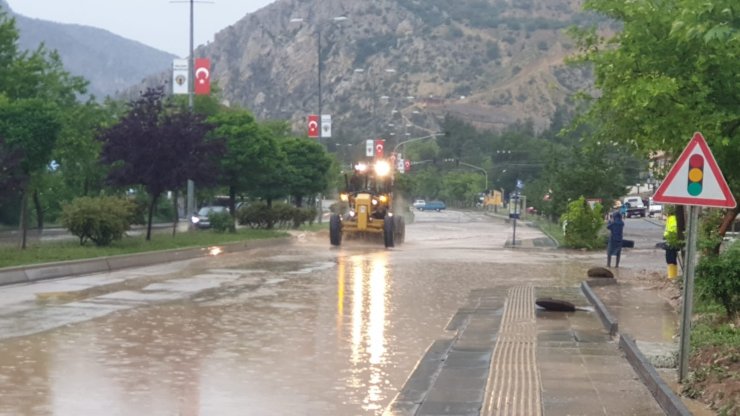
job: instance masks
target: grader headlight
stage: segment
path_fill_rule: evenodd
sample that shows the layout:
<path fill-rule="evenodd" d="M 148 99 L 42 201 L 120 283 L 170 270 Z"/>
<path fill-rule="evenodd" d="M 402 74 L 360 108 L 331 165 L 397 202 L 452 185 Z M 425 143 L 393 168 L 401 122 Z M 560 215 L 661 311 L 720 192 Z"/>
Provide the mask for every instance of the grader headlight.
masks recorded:
<path fill-rule="evenodd" d="M 346 193 L 341 193 L 340 196 L 340 200 L 343 202 L 348 202 L 349 200 L 349 195 Z"/>
<path fill-rule="evenodd" d="M 385 160 L 381 160 L 381 161 L 376 162 L 374 167 L 376 175 L 377 175 L 381 177 L 387 176 L 389 175 L 391 171 L 391 167 L 389 163 Z"/>
<path fill-rule="evenodd" d="M 354 168 L 355 168 L 356 171 L 360 173 L 364 173 L 367 171 L 368 167 L 368 165 L 364 163 L 361 162 L 361 163 L 356 164 Z"/>

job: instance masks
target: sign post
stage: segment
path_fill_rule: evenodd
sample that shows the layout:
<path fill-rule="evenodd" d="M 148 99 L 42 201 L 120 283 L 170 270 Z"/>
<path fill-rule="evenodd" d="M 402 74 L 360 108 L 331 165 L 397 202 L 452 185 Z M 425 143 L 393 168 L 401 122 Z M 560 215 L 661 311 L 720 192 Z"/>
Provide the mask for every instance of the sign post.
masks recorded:
<path fill-rule="evenodd" d="M 509 201 L 509 218 L 513 220 L 513 225 L 512 246 L 516 246 L 516 227 L 517 221 L 520 217 L 520 197 L 518 189 L 511 194 Z"/>
<path fill-rule="evenodd" d="M 655 202 L 678 204 L 689 206 L 689 213 L 687 233 L 686 260 L 683 301 L 679 356 L 679 381 L 683 382 L 687 375 L 689 362 L 691 321 L 693 302 L 694 279 L 696 260 L 696 249 L 699 207 L 735 208 L 736 202 L 703 136 L 697 132 L 674 164 L 663 182 L 657 190 L 653 198 Z"/>

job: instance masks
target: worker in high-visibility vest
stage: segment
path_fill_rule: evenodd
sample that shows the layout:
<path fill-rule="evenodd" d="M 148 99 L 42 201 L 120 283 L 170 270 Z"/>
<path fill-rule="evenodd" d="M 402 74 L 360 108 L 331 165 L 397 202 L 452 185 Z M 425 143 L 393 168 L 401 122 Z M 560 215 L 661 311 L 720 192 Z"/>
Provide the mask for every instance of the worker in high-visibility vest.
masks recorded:
<path fill-rule="evenodd" d="M 678 252 L 680 248 L 678 241 L 678 237 L 677 220 L 675 214 L 671 214 L 667 217 L 664 231 L 665 247 L 666 254 L 665 255 L 667 266 L 667 275 L 669 279 L 675 279 L 678 275 L 678 266 L 677 264 Z"/>

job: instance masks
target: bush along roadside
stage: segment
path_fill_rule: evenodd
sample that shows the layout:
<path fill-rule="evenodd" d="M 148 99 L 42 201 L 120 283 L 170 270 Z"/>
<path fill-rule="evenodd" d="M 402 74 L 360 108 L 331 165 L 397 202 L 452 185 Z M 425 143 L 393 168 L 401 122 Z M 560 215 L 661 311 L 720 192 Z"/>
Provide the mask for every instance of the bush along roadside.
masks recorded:
<path fill-rule="evenodd" d="M 696 269 L 696 314 L 692 328 L 690 366 L 693 370 L 683 388 L 683 393 L 689 397 L 700 400 L 708 405 L 720 415 L 733 415 L 740 414 L 740 242 L 736 242 L 719 255 L 706 250 Z"/>
<path fill-rule="evenodd" d="M 560 221 L 564 231 L 564 238 L 565 246 L 571 248 L 582 248 L 589 249 L 602 248 L 604 245 L 604 240 L 598 236 L 604 225 L 601 204 L 596 204 L 593 210 L 584 197 L 583 197 L 569 203 L 567 211 L 561 217 Z"/>

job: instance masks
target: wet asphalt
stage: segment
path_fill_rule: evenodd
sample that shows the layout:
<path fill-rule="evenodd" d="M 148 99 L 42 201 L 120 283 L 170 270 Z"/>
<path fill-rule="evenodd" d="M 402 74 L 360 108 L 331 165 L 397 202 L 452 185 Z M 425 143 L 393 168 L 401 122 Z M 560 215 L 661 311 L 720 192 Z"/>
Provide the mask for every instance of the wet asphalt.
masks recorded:
<path fill-rule="evenodd" d="M 664 415 L 578 288 L 590 266 L 603 264 L 603 254 L 552 250 L 539 230 L 522 224 L 517 228 L 518 248 L 508 247 L 512 224 L 477 213 L 416 213 L 416 221 L 408 226 L 406 244 L 386 251 L 371 241 L 346 241 L 340 249 L 328 248 L 328 235 L 297 234 L 287 247 L 258 249 L 243 253 L 0 288 L 0 415 L 135 414 L 377 415 L 381 414 L 450 415 L 478 414 L 523 415 Z M 599 288 L 620 321 L 620 328 L 647 342 L 672 343 L 675 334 L 675 316 L 665 302 L 628 284 Z M 627 282 L 649 270 L 660 273 L 662 256 L 652 245 L 663 229 L 644 220 L 628 219 L 625 237 L 635 236 L 636 248 L 625 251 L 617 280 Z M 533 307 L 535 297 L 550 296 L 568 299 L 581 309 L 572 313 L 547 312 Z"/>

